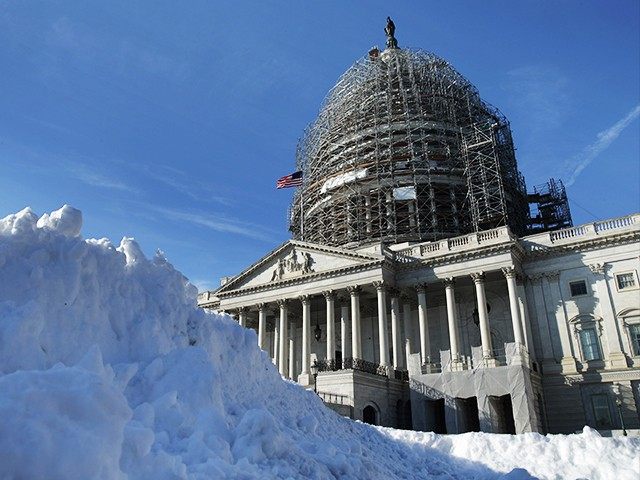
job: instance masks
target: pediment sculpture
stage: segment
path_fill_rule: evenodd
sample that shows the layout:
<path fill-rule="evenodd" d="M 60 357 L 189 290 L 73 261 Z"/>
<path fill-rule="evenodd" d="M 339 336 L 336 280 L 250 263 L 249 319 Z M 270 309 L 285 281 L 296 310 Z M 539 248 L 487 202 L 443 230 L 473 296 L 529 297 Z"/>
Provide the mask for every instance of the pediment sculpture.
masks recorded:
<path fill-rule="evenodd" d="M 272 275 L 271 281 L 280 280 L 284 278 L 307 274 L 314 271 L 312 266 L 314 262 L 310 254 L 306 252 L 297 253 L 294 247 L 288 255 L 283 258 L 278 258 L 277 263 Z"/>

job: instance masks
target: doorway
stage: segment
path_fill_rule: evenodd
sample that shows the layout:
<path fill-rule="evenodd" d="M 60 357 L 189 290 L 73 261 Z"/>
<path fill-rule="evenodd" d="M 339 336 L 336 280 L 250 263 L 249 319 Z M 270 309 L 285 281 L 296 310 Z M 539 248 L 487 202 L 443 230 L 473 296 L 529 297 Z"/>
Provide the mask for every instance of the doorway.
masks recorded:
<path fill-rule="evenodd" d="M 364 408 L 363 413 L 363 422 L 366 423 L 373 425 L 378 425 L 377 412 L 376 410 L 373 406 L 369 405 Z"/>
<path fill-rule="evenodd" d="M 507 394 L 508 395 L 496 396 L 489 396 L 489 406 L 493 431 L 494 433 L 515 434 L 515 424 L 513 415 L 513 411 L 511 399 L 511 395 Z"/>
<path fill-rule="evenodd" d="M 428 399 L 425 406 L 426 412 L 426 430 L 429 431 L 440 434 L 446 434 L 447 432 L 446 428 L 445 407 L 445 402 L 444 397 L 440 399 Z"/>
<path fill-rule="evenodd" d="M 477 401 L 477 397 L 464 398 L 455 398 L 456 411 L 457 417 L 458 433 L 473 432 L 480 432 L 479 415 Z"/>

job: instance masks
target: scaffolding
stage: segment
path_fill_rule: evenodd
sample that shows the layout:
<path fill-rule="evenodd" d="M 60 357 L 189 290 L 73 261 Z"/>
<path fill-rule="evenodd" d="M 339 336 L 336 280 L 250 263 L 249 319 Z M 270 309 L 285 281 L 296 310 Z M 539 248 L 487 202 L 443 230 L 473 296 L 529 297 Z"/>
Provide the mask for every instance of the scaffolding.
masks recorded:
<path fill-rule="evenodd" d="M 561 180 L 550 179 L 547 183 L 534 187 L 533 192 L 528 194 L 528 199 L 530 206 L 530 214 L 529 233 L 536 233 L 572 227 L 573 224 L 565 188 Z"/>
<path fill-rule="evenodd" d="M 408 49 L 389 48 L 382 52 L 373 49 L 346 72 L 326 97 L 317 119 L 308 127 L 298 145 L 296 160 L 298 169 L 303 171 L 303 183 L 294 196 L 289 213 L 290 229 L 295 239 L 330 245 L 353 247 L 375 242 L 396 243 L 435 240 L 500 226 L 507 225 L 517 234 L 525 234 L 528 221 L 528 206 L 524 180 L 517 168 L 509 124 L 499 111 L 482 101 L 475 87 L 444 60 L 431 53 Z"/>

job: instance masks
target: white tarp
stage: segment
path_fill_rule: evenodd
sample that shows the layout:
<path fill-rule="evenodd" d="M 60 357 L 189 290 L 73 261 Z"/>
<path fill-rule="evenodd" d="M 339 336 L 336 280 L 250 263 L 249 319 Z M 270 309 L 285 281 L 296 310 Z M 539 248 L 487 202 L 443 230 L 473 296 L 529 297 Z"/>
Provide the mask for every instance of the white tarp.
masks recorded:
<path fill-rule="evenodd" d="M 416 200 L 416 191 L 414 186 L 405 186 L 403 187 L 397 187 L 393 189 L 393 196 L 394 200 Z"/>
<path fill-rule="evenodd" d="M 336 176 L 329 179 L 325 181 L 321 188 L 321 193 L 325 193 L 328 191 L 363 178 L 367 175 L 367 168 L 354 171 L 350 171 Z"/>

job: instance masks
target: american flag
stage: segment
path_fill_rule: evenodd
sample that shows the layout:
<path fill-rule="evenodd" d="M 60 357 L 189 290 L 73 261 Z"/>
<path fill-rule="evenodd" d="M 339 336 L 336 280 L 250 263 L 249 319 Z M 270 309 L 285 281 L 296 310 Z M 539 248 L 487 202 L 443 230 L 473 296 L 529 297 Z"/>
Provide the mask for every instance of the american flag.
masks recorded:
<path fill-rule="evenodd" d="M 276 183 L 276 188 L 278 189 L 294 187 L 301 186 L 302 184 L 302 171 L 298 171 L 291 174 L 285 176 L 278 179 Z"/>

